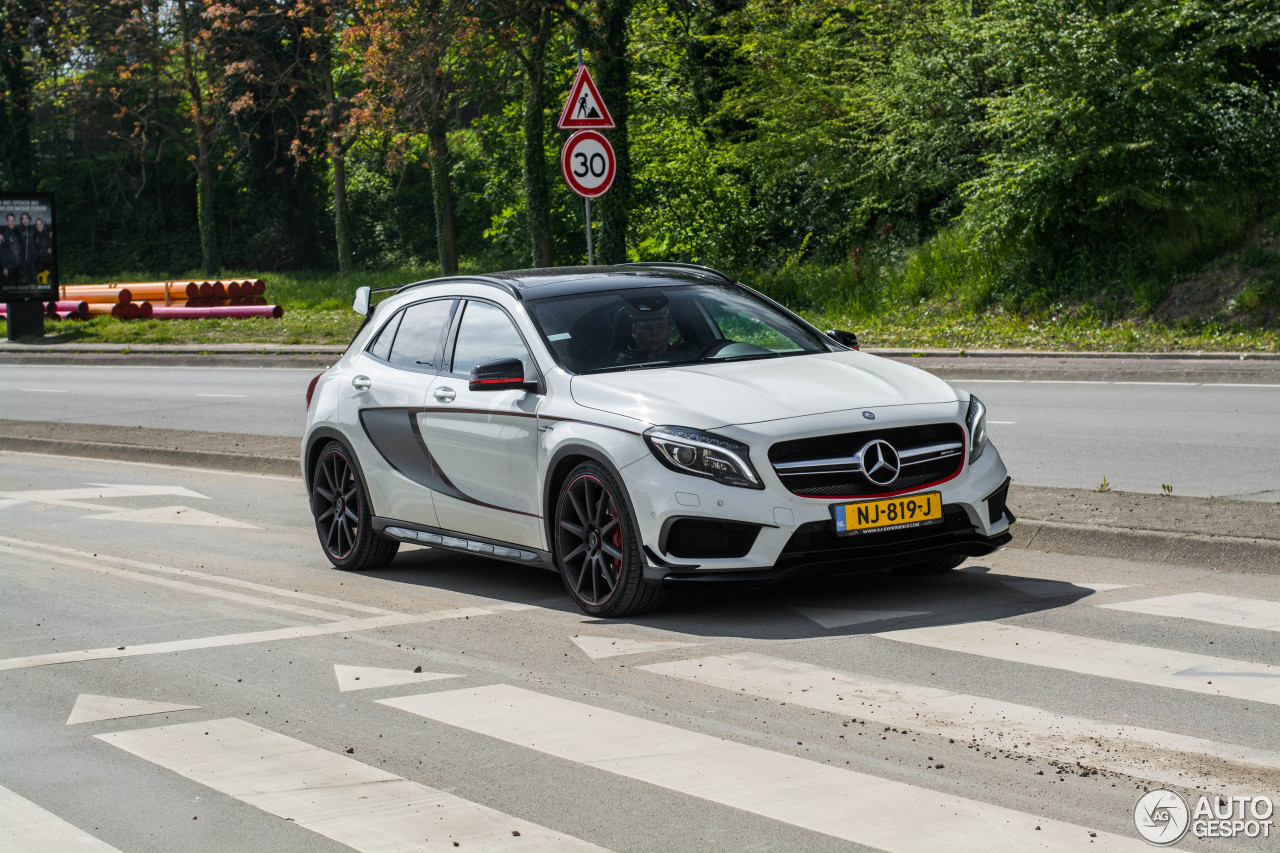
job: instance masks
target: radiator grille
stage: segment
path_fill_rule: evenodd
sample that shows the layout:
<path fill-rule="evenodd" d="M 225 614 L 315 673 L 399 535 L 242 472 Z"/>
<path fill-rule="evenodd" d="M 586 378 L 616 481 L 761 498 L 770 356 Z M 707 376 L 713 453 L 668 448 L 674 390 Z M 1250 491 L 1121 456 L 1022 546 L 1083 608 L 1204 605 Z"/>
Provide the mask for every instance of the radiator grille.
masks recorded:
<path fill-rule="evenodd" d="M 955 422 L 888 429 L 872 429 L 780 442 L 771 447 L 768 455 L 776 473 L 791 492 L 800 496 L 833 497 L 871 496 L 919 489 L 950 478 L 958 473 L 964 462 L 964 430 Z M 890 484 L 883 486 L 872 483 L 856 465 L 828 466 L 826 471 L 814 472 L 787 470 L 786 464 L 842 459 L 850 460 L 870 442 L 877 439 L 887 441 L 902 456 L 917 448 L 958 445 L 957 452 L 902 467 L 899 477 Z M 842 467 L 846 470 L 828 470 Z"/>

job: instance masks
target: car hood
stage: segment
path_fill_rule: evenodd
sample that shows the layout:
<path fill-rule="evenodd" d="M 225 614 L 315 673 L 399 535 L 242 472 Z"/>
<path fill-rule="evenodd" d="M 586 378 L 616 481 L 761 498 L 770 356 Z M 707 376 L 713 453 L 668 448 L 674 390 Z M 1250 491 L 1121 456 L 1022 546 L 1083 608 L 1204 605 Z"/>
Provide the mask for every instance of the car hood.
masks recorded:
<path fill-rule="evenodd" d="M 887 406 L 955 402 L 958 398 L 954 388 L 928 373 L 901 363 L 856 351 L 647 369 L 573 377 L 571 385 L 572 398 L 581 406 L 626 415 L 653 424 L 674 424 L 706 429 L 722 426 L 741 425 L 854 409 L 874 409 Z"/>

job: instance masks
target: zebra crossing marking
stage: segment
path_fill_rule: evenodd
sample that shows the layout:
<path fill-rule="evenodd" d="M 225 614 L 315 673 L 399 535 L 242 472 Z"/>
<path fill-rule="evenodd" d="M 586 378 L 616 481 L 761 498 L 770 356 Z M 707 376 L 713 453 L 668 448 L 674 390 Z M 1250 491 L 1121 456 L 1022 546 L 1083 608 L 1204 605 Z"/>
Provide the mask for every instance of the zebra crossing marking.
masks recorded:
<path fill-rule="evenodd" d="M 846 672 L 755 653 L 737 653 L 642 666 L 637 669 L 700 684 L 885 725 L 909 727 L 911 731 L 952 738 L 960 742 L 979 741 L 1041 758 L 1086 759 L 1090 766 L 1184 787 L 1196 785 L 1226 788 L 1239 784 L 1244 765 L 1256 772 L 1273 774 L 1280 769 L 1279 753 L 1156 730 L 1083 718 L 1010 702 Z"/>
<path fill-rule="evenodd" d="M 80 829 L 6 788 L 0 786 L 0 848 L 9 853 L 121 853 L 118 849 Z"/>
<path fill-rule="evenodd" d="M 461 850 L 600 851 L 599 847 L 283 735 L 238 719 L 219 720 L 97 735 L 99 739 L 179 775 L 364 853 Z"/>
<path fill-rule="evenodd" d="M 381 700 L 381 704 L 570 761 L 820 833 L 894 853 L 935 853 L 939 850 L 964 851 L 1099 850 L 1146 851 L 1144 842 L 1074 825 L 767 750 L 508 685 L 502 684 Z"/>
<path fill-rule="evenodd" d="M 993 622 L 979 622 L 881 632 L 875 636 L 893 641 L 1084 674 L 1192 692 L 1280 705 L 1280 667 L 1053 632 Z M 1211 680 L 1200 677 L 1213 672 Z"/>
<path fill-rule="evenodd" d="M 1146 599 L 1101 605 L 1097 607 L 1160 616 L 1168 616 L 1244 628 L 1272 631 L 1280 631 L 1280 602 L 1244 598 L 1206 593 L 1186 593 Z"/>

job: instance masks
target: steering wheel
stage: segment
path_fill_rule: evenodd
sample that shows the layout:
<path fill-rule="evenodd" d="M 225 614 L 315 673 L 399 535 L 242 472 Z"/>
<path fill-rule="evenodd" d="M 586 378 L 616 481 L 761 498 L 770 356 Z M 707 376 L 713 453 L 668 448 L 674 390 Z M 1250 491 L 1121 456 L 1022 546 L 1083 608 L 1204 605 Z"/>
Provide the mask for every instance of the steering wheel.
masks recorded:
<path fill-rule="evenodd" d="M 700 350 L 695 356 L 695 360 L 699 360 L 712 357 L 718 354 L 725 349 L 735 344 L 735 342 L 727 339 L 722 339 L 713 342 Z"/>

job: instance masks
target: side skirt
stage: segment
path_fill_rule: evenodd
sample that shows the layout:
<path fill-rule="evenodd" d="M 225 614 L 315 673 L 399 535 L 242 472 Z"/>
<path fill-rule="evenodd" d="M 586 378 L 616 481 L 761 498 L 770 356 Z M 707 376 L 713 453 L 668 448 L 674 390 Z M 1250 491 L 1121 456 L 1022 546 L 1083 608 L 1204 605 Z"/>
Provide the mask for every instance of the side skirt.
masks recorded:
<path fill-rule="evenodd" d="M 374 532 L 407 543 L 445 549 L 535 566 L 552 571 L 558 571 L 551 553 L 521 545 L 473 536 L 464 536 L 453 531 L 376 516 L 371 519 Z"/>

